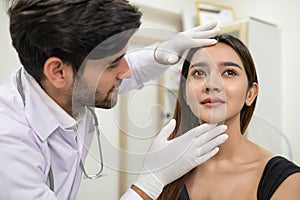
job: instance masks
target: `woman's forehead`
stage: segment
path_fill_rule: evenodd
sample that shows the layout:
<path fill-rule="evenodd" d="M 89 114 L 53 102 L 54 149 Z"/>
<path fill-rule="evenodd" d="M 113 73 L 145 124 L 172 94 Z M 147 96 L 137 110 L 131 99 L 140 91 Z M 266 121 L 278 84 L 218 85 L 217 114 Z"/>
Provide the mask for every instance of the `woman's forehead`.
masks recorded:
<path fill-rule="evenodd" d="M 227 62 L 235 62 L 241 65 L 242 65 L 242 62 L 239 56 L 234 50 L 234 49 L 229 46 L 229 45 L 222 43 L 217 43 L 216 45 L 205 47 L 200 48 L 196 51 L 191 60 L 191 63 L 192 65 L 197 62 L 204 62 L 218 64 L 216 63 Z"/>

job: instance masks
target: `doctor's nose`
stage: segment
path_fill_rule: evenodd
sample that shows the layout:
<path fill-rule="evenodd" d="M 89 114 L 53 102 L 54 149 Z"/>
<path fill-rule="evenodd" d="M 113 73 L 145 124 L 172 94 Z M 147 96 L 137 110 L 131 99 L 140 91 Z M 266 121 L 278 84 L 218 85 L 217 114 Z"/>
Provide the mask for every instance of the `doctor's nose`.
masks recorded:
<path fill-rule="evenodd" d="M 125 58 L 122 58 L 118 67 L 117 78 L 121 80 L 121 79 L 130 78 L 131 76 L 131 71 L 129 66 Z"/>

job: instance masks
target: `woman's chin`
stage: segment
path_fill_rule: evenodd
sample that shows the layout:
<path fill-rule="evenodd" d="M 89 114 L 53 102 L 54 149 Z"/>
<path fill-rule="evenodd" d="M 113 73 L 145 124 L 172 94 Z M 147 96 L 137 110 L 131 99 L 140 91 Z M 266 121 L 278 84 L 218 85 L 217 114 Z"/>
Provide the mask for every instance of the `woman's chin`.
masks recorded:
<path fill-rule="evenodd" d="M 225 123 L 225 119 L 223 117 L 222 119 L 218 118 L 219 119 L 215 118 L 210 118 L 208 119 L 200 119 L 200 124 L 208 123 L 209 124 L 224 124 Z"/>

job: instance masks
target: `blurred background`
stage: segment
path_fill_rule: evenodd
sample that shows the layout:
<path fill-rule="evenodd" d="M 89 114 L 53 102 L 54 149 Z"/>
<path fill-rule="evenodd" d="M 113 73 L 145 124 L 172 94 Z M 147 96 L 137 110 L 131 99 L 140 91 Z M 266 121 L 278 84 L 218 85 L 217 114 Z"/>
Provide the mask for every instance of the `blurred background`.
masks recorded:
<path fill-rule="evenodd" d="M 231 0 L 224 1 L 216 0 L 209 0 L 198 2 L 191 0 L 133 0 L 129 2 L 139 7 L 144 14 L 142 19 L 143 23 L 141 29 L 130 42 L 128 52 L 131 53 L 150 44 L 167 39 L 178 32 L 208 21 L 213 18 L 221 20 L 219 24 L 223 31 L 235 35 L 245 42 L 252 54 L 257 68 L 260 81 L 260 91 L 256 113 L 245 136 L 274 153 L 283 155 L 300 165 L 300 153 L 298 119 L 300 119 L 300 92 L 298 88 L 299 83 L 300 71 L 298 56 L 300 25 L 296 19 L 300 19 L 300 2 L 296 0 L 285 1 L 281 0 L 274 1 L 244 0 L 237 1 Z M 142 90 L 136 90 L 120 97 L 120 101 L 114 109 L 108 110 L 96 110 L 99 117 L 104 161 L 104 177 L 94 181 L 83 179 L 77 199 L 108 199 L 117 199 L 130 186 L 141 166 L 143 156 L 153 138 L 161 128 L 172 116 L 177 86 L 180 65 L 173 67 L 156 80 L 147 83 Z M 16 52 L 11 45 L 9 33 L 9 22 L 3 0 L 0 1 L 0 23 L 1 27 L 0 36 L 0 53 L 1 65 L 0 82 L 5 81 L 11 72 L 20 67 Z M 86 162 L 87 170 L 91 173 L 97 171 L 99 164 L 96 139 Z M 200 9 L 201 4 L 205 9 Z"/>

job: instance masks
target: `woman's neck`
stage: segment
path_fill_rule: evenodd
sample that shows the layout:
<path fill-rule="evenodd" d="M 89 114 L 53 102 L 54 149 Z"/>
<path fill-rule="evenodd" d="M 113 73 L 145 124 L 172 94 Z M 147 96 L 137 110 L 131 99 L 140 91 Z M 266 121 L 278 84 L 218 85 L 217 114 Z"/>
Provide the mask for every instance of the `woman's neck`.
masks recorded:
<path fill-rule="evenodd" d="M 239 162 L 244 159 L 250 158 L 252 153 L 248 151 L 250 147 L 248 146 L 252 146 L 250 142 L 243 136 L 241 132 L 239 116 L 237 116 L 237 117 L 230 120 L 228 120 L 223 124 L 227 125 L 227 129 L 225 133 L 228 134 L 229 138 L 224 143 L 219 146 L 220 149 L 218 153 L 212 158 L 209 160 L 216 161 L 222 161 L 227 160 L 233 162 Z"/>
<path fill-rule="evenodd" d="M 220 149 L 216 156 L 215 156 L 211 159 L 218 160 L 233 160 L 241 154 L 244 148 L 245 148 L 244 143 L 246 143 L 244 136 L 242 135 L 240 131 L 240 127 L 235 125 L 229 124 L 225 124 L 227 125 L 227 129 L 225 133 L 229 135 L 228 139 L 224 143 L 219 146 Z"/>

